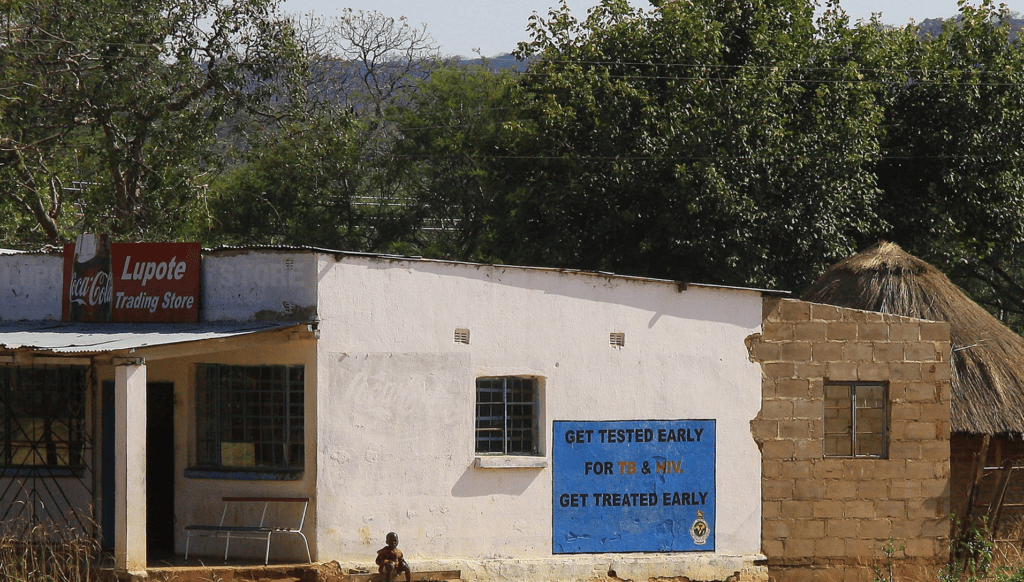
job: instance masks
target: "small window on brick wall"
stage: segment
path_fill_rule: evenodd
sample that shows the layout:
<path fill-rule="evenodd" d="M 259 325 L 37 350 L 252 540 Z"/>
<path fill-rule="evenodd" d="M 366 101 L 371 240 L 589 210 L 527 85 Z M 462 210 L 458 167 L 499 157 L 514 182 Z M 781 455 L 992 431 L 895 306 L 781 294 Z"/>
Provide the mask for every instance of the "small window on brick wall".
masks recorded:
<path fill-rule="evenodd" d="M 824 456 L 829 457 L 852 457 L 887 458 L 887 385 L 880 383 L 826 383 L 824 387 Z"/>

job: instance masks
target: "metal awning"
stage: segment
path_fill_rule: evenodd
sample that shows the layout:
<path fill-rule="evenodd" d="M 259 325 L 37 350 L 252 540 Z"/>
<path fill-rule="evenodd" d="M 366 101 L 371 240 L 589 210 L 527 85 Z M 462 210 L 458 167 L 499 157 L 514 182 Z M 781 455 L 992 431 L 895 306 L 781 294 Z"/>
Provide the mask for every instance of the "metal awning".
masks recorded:
<path fill-rule="evenodd" d="M 24 348 L 57 354 L 79 354 L 100 353 L 185 343 L 259 333 L 295 326 L 305 326 L 309 323 L 291 322 L 212 322 L 177 324 L 173 323 L 120 323 L 110 324 L 88 323 L 67 323 L 48 321 L 18 322 L 0 322 L 0 349 L 16 350 Z"/>

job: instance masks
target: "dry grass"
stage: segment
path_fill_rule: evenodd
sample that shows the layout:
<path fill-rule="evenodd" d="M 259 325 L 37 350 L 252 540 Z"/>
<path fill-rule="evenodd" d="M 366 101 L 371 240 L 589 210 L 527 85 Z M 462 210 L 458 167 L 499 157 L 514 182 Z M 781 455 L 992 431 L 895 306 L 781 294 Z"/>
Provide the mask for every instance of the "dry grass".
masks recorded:
<path fill-rule="evenodd" d="M 99 580 L 97 565 L 100 559 L 99 543 L 86 533 L 75 530 L 61 529 L 39 525 L 34 527 L 20 528 L 14 533 L 0 534 L 0 580 L 7 582 L 94 582 Z"/>

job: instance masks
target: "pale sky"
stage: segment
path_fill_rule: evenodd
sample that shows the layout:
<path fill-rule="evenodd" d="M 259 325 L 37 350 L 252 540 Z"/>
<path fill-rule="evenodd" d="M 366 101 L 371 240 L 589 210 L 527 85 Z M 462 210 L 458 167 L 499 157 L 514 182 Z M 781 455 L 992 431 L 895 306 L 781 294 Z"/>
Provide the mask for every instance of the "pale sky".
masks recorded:
<path fill-rule="evenodd" d="M 312 12 L 327 17 L 339 15 L 343 7 L 366 11 L 376 11 L 391 17 L 405 16 L 412 25 L 419 28 L 425 23 L 427 32 L 437 40 L 444 54 L 451 55 L 474 56 L 477 48 L 486 56 L 494 56 L 512 51 L 518 42 L 528 40 L 526 29 L 528 19 L 534 11 L 545 15 L 550 6 L 557 5 L 557 0 L 283 0 L 283 11 L 301 15 Z M 919 22 L 928 18 L 953 16 L 957 13 L 957 0 L 841 0 L 841 4 L 854 21 L 869 18 L 873 12 L 881 12 L 883 22 L 890 24 L 904 24 L 913 19 Z M 568 0 L 569 7 L 578 18 L 585 17 L 587 9 L 597 3 L 592 0 Z M 1009 0 L 1008 4 L 1011 10 L 1021 10 L 1024 6 L 1024 0 Z M 629 0 L 631 4 L 640 7 L 650 6 L 645 0 Z"/>

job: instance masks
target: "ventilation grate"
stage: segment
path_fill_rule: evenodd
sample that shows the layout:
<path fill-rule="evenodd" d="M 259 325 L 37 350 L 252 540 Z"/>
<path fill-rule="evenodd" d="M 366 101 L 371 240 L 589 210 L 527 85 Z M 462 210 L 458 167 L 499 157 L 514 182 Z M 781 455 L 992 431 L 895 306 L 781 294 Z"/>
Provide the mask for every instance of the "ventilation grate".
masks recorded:
<path fill-rule="evenodd" d="M 611 332 L 609 338 L 609 342 L 610 346 L 615 347 L 624 347 L 625 343 L 625 333 L 621 332 Z"/>
<path fill-rule="evenodd" d="M 456 328 L 454 334 L 454 343 L 468 345 L 470 342 L 470 333 L 468 329 Z"/>

